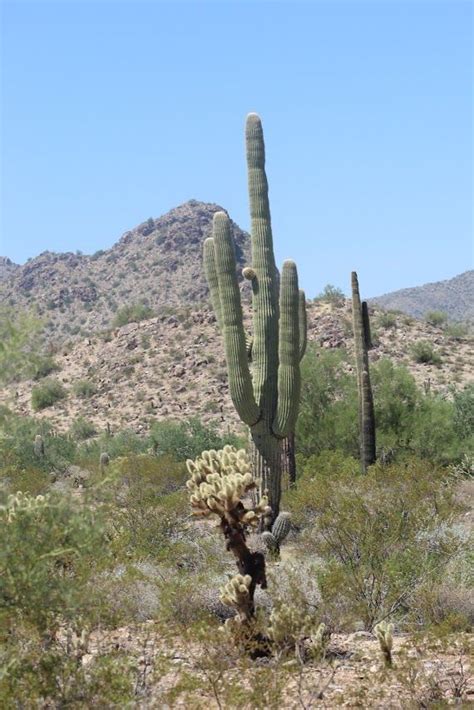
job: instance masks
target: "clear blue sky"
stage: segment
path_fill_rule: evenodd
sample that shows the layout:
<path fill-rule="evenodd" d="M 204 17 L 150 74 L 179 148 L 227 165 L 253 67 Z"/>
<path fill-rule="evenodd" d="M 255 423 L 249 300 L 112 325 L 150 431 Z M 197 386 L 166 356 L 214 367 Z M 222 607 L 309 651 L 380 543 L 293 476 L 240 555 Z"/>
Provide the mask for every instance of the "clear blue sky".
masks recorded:
<path fill-rule="evenodd" d="M 243 133 L 245 116 L 250 110 L 260 113 L 264 123 L 275 245 L 278 262 L 290 256 L 298 262 L 302 284 L 312 297 L 330 282 L 348 291 L 350 271 L 357 268 L 365 296 L 450 277 L 473 267 L 472 4 L 467 0 L 345 1 L 282 2 L 254 1 L 179 2 L 102 0 L 33 2 L 3 0 L 2 9 L 2 231 L 0 253 L 20 263 L 44 250 L 93 252 L 111 246 L 124 231 L 191 198 L 220 203 L 243 228 L 249 227 Z"/>

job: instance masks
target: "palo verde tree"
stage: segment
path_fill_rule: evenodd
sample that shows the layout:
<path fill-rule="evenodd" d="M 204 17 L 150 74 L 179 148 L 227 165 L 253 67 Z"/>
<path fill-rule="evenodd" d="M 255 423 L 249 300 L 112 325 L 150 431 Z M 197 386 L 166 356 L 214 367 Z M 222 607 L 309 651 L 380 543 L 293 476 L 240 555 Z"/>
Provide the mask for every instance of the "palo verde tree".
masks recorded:
<path fill-rule="evenodd" d="M 267 494 L 274 518 L 278 515 L 281 495 L 282 449 L 281 442 L 294 431 L 298 412 L 300 392 L 300 352 L 307 337 L 300 332 L 300 325 L 304 320 L 299 311 L 305 309 L 305 297 L 299 290 L 296 264 L 292 261 L 285 261 L 279 278 L 274 257 L 267 179 L 265 171 L 265 152 L 262 126 L 258 114 L 249 114 L 246 125 L 246 145 L 251 222 L 252 266 L 243 269 L 243 276 L 252 283 L 253 338 L 249 339 L 243 327 L 242 308 L 236 269 L 235 249 L 229 217 L 221 211 L 214 215 L 213 236 L 204 242 L 204 264 L 212 302 L 220 329 L 223 334 L 229 379 L 230 394 L 241 420 L 249 426 L 254 449 L 255 475 L 260 481 L 261 494 Z"/>

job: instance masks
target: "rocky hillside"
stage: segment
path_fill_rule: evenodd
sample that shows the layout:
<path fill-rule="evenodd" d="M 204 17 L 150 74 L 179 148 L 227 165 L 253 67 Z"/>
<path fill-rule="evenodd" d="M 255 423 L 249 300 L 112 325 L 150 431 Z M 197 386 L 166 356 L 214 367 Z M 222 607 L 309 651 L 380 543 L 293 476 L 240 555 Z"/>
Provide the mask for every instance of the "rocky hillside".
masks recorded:
<path fill-rule="evenodd" d="M 234 431 L 239 430 L 240 424 L 229 396 L 227 374 L 221 337 L 217 330 L 214 314 L 208 308 L 196 309 L 188 308 L 169 315 L 126 325 L 106 335 L 82 339 L 61 347 L 54 357 L 58 370 L 53 374 L 67 390 L 67 398 L 37 414 L 52 421 L 59 430 L 66 430 L 79 415 L 94 423 L 98 431 L 103 431 L 109 423 L 113 431 L 127 426 L 139 433 L 147 430 L 154 421 L 162 419 L 183 419 L 196 415 L 203 421 L 214 421 L 224 433 L 229 427 Z M 385 313 L 372 308 L 372 332 L 375 346 L 370 355 L 372 362 L 386 356 L 407 366 L 420 385 L 448 394 L 452 385 L 459 387 L 474 380 L 474 363 L 472 339 L 451 335 L 447 331 L 401 315 L 387 319 Z M 352 348 L 351 305 L 349 301 L 339 307 L 322 302 L 308 304 L 308 338 L 325 348 Z M 12 410 L 22 414 L 32 414 L 31 391 L 37 382 L 25 381 L 0 392 L 0 397 Z M 414 344 L 428 339 L 440 359 L 439 365 L 416 363 L 411 350 Z M 86 383 L 85 392 L 77 391 L 81 383 Z"/>
<path fill-rule="evenodd" d="M 150 219 L 132 230 L 125 233 L 111 249 L 96 252 L 93 256 L 77 254 L 44 252 L 20 267 L 6 258 L 0 259 L 0 302 L 22 309 L 34 306 L 47 323 L 47 335 L 55 341 L 82 333 L 96 332 L 110 327 L 117 309 L 125 305 L 146 303 L 157 315 L 177 306 L 198 304 L 207 298 L 207 287 L 202 269 L 202 243 L 211 233 L 213 213 L 223 209 L 217 205 L 191 200 L 157 219 Z M 248 260 L 249 236 L 233 223 L 238 264 L 240 268 Z"/>
<path fill-rule="evenodd" d="M 400 290 L 371 299 L 371 302 L 387 309 L 398 310 L 421 319 L 428 311 L 440 311 L 445 312 L 450 320 L 474 323 L 474 269 L 448 280 L 426 284 L 422 286 Z"/>

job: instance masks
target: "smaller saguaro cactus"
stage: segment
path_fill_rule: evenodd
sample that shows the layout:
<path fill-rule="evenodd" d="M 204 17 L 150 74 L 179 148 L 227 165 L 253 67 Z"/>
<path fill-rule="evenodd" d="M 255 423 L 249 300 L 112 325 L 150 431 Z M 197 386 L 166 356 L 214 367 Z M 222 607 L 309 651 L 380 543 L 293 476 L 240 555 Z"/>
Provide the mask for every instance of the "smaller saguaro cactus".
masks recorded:
<path fill-rule="evenodd" d="M 367 304 L 364 309 L 360 297 L 358 278 L 356 272 L 352 272 L 351 280 L 352 290 L 352 303 L 356 366 L 358 390 L 360 453 L 361 469 L 364 474 L 368 467 L 376 461 L 376 439 L 374 407 L 372 390 L 370 380 L 368 350 L 371 342 L 369 318 Z"/>
<path fill-rule="evenodd" d="M 269 552 L 275 557 L 279 557 L 281 543 L 286 539 L 291 529 L 290 513 L 286 512 L 281 512 L 275 520 L 270 531 L 264 531 L 262 534 L 262 538 Z"/>
<path fill-rule="evenodd" d="M 393 642 L 393 634 L 394 626 L 393 624 L 382 621 L 374 627 L 374 631 L 379 643 L 384 659 L 385 666 L 390 669 L 393 664 L 392 654 Z"/>
<path fill-rule="evenodd" d="M 204 451 L 196 460 L 187 460 L 187 467 L 190 477 L 186 484 L 190 493 L 190 501 L 194 515 L 205 517 L 216 515 L 220 520 L 220 526 L 227 543 L 227 549 L 233 553 L 239 573 L 221 589 L 221 598 L 223 602 L 237 609 L 238 613 L 237 620 L 244 624 L 250 622 L 255 615 L 254 596 L 257 585 L 266 588 L 265 559 L 263 554 L 257 551 L 253 552 L 247 547 L 246 536 L 248 528 L 257 528 L 263 516 L 270 513 L 267 500 L 264 496 L 255 506 L 246 507 L 244 500 L 248 498 L 248 493 L 256 488 L 256 483 L 250 471 L 251 465 L 246 452 L 227 445 L 221 450 Z"/>
<path fill-rule="evenodd" d="M 44 456 L 45 454 L 45 447 L 43 437 L 39 434 L 38 433 L 35 437 L 34 442 L 34 455 L 40 458 Z"/>
<path fill-rule="evenodd" d="M 100 467 L 101 471 L 104 471 L 105 467 L 109 466 L 110 461 L 110 457 L 108 453 L 103 451 L 100 455 L 100 461 L 99 459 Z"/>

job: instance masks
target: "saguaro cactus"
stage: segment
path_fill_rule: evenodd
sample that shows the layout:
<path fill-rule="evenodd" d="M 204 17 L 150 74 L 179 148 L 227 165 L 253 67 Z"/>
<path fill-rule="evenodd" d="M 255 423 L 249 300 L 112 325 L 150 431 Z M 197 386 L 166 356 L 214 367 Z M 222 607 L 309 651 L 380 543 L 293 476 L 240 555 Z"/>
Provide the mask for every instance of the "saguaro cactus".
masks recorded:
<path fill-rule="evenodd" d="M 293 261 L 285 261 L 281 273 L 278 294 L 278 273 L 275 264 L 265 163 L 265 152 L 262 126 L 258 114 L 249 114 L 246 125 L 246 143 L 251 220 L 252 266 L 243 269 L 243 276 L 251 281 L 252 291 L 253 335 L 251 342 L 251 371 L 249 360 L 248 339 L 243 326 L 240 293 L 237 279 L 235 254 L 229 219 L 224 212 L 215 213 L 213 225 L 213 236 L 204 242 L 204 264 L 215 314 L 224 339 L 231 398 L 242 421 L 249 426 L 255 449 L 255 475 L 260 479 L 261 492 L 266 491 L 275 518 L 278 514 L 281 492 L 281 441 L 294 431 L 298 410 L 300 391 L 300 352 L 299 309 L 305 295 L 299 292 L 296 266 Z"/>
<path fill-rule="evenodd" d="M 365 473 L 368 467 L 376 461 L 376 444 L 375 421 L 373 398 L 370 380 L 369 369 L 368 349 L 371 341 L 368 311 L 367 306 L 363 309 L 360 298 L 358 279 L 356 272 L 351 273 L 352 295 L 353 326 L 355 345 L 356 366 L 358 389 L 359 425 L 361 470 Z"/>

